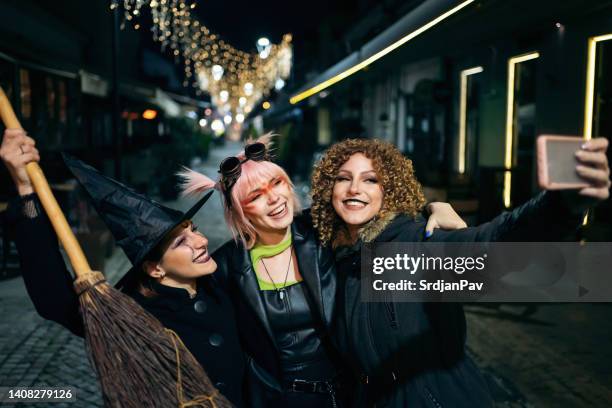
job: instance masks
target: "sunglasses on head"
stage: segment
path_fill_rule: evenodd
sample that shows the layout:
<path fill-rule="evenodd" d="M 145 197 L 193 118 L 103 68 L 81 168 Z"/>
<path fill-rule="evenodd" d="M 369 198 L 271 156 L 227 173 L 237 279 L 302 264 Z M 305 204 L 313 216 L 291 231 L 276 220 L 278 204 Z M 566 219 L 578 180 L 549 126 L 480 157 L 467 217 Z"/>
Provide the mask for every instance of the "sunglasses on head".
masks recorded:
<path fill-rule="evenodd" d="M 245 147 L 245 159 L 241 160 L 236 157 L 229 157 L 223 160 L 220 164 L 218 172 L 221 174 L 221 181 L 222 189 L 226 199 L 226 204 L 230 209 L 231 205 L 231 190 L 241 174 L 241 165 L 248 160 L 260 162 L 259 161 L 269 160 L 269 158 L 265 144 L 260 142 L 256 142 Z"/>

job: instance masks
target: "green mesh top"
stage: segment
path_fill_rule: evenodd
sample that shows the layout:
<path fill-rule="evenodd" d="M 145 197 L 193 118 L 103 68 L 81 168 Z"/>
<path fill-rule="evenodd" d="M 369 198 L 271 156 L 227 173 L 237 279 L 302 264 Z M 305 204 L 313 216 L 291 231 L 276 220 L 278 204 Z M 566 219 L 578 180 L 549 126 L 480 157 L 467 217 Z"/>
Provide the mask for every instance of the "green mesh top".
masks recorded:
<path fill-rule="evenodd" d="M 274 256 L 286 250 L 292 243 L 292 236 L 290 232 L 287 238 L 277 244 L 271 245 L 264 245 L 256 244 L 249 252 L 251 261 L 257 276 L 258 283 L 260 290 L 276 290 L 296 284 L 298 281 L 277 282 L 275 287 L 273 283 L 262 280 L 259 276 L 263 276 L 270 280 L 264 270 L 262 275 L 259 270 L 259 260 L 262 258 L 266 258 Z"/>

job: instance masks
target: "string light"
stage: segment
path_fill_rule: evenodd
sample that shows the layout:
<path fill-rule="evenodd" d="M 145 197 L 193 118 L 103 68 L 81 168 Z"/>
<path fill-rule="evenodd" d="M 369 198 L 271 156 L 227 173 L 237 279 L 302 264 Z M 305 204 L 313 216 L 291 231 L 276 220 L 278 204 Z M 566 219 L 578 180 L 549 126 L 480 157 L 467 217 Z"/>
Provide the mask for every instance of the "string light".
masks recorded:
<path fill-rule="evenodd" d="M 141 28 L 143 16 L 150 15 L 152 23 L 151 28 L 153 40 L 159 43 L 162 51 L 169 51 L 176 61 L 184 65 L 185 86 L 193 86 L 210 94 L 212 103 L 222 116 L 236 117 L 237 113 L 248 113 L 274 88 L 280 90 L 289 75 L 292 64 L 292 38 L 290 34 L 285 34 L 279 44 L 272 44 L 266 39 L 260 39 L 257 44 L 263 51 L 248 53 L 235 48 L 213 33 L 191 13 L 196 6 L 195 0 L 111 0 L 110 9 L 123 13 L 122 30 L 128 22 L 136 29 Z M 143 12 L 148 6 L 150 13 Z"/>

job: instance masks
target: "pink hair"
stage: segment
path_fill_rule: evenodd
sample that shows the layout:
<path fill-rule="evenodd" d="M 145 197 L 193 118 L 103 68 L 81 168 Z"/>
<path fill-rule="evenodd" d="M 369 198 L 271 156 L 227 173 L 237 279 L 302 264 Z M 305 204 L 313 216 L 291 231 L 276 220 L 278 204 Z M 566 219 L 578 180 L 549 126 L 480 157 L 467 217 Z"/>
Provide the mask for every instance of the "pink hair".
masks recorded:
<path fill-rule="evenodd" d="M 295 192 L 295 188 L 286 172 L 278 165 L 269 161 L 257 161 L 248 160 L 241 164 L 241 174 L 232 188 L 231 195 L 232 205 L 230 210 L 225 202 L 224 213 L 227 225 L 230 229 L 235 240 L 240 240 L 248 250 L 255 244 L 257 233 L 256 229 L 247 218 L 242 209 L 242 203 L 246 198 L 249 192 L 260 185 L 268 183 L 273 178 L 280 177 L 289 184 L 292 197 L 290 198 L 293 203 L 294 215 L 302 209 L 299 200 Z M 200 194 L 209 189 L 214 188 L 221 191 L 220 184 L 200 173 L 185 167 L 177 174 L 182 180 L 180 186 L 182 196 Z M 275 135 L 267 133 L 255 140 L 249 139 L 246 144 L 257 142 L 264 143 L 269 151 L 271 150 L 271 138 Z M 243 150 L 236 156 L 243 162 L 245 158 Z M 226 197 L 222 193 L 222 200 L 226 202 Z"/>
<path fill-rule="evenodd" d="M 247 197 L 250 191 L 257 187 L 267 183 L 272 179 L 278 177 L 282 178 L 290 187 L 292 197 L 290 197 L 293 204 L 294 214 L 300 211 L 301 208 L 299 200 L 296 195 L 294 186 L 286 172 L 278 165 L 269 161 L 261 161 L 259 162 L 248 160 L 241 165 L 241 174 L 232 189 L 231 194 L 232 205 L 230 210 L 225 204 L 225 215 L 226 221 L 233 235 L 236 240 L 240 239 L 248 250 L 255 244 L 257 233 L 256 229 L 248 219 L 244 213 L 242 207 L 242 203 Z"/>
<path fill-rule="evenodd" d="M 182 196 L 197 195 L 213 188 L 219 189 L 218 184 L 214 181 L 205 175 L 183 166 L 182 170 L 175 174 L 181 179 L 179 186 Z"/>

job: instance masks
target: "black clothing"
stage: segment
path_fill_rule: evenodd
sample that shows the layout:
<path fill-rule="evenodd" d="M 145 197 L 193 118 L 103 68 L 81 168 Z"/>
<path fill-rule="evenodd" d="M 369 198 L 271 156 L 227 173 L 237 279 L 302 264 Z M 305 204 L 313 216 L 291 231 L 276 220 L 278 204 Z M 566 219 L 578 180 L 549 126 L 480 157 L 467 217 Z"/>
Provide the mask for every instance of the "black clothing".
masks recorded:
<path fill-rule="evenodd" d="M 250 357 L 247 368 L 249 380 L 249 401 L 256 407 L 288 406 L 295 396 L 287 391 L 286 382 L 292 377 L 289 371 L 302 364 L 301 370 L 295 373 L 296 378 L 306 380 L 327 380 L 331 371 L 337 376 L 342 370 L 337 358 L 337 353 L 331 344 L 327 335 L 334 313 L 334 300 L 336 292 L 336 280 L 333 256 L 330 250 L 319 246 L 308 211 L 295 217 L 291 227 L 294 250 L 303 282 L 295 290 L 302 288 L 303 298 L 299 302 L 299 308 L 287 314 L 279 310 L 279 305 L 267 296 L 278 297 L 276 291 L 267 294 L 261 291 L 247 249 L 231 240 L 213 254 L 218 266 L 217 273 L 227 277 L 228 285 L 236 310 L 242 344 Z M 289 322 L 289 318 L 299 318 L 296 322 Z M 290 334 L 280 332 L 292 329 Z M 309 305 L 309 313 L 304 309 Z M 306 398 L 306 394 L 296 393 Z M 307 375 L 312 378 L 299 378 Z"/>
<path fill-rule="evenodd" d="M 191 299 L 186 290 L 159 285 L 153 285 L 159 296 L 148 298 L 138 293 L 128 293 L 146 310 L 158 319 L 166 327 L 176 332 L 207 373 L 211 380 L 230 401 L 238 406 L 242 406 L 242 385 L 245 369 L 245 358 L 239 344 L 232 306 L 222 283 L 212 275 L 199 280 L 197 297 Z M 39 315 L 46 319 L 56 321 L 78 336 L 84 336 L 82 320 L 80 316 L 78 299 L 73 289 L 73 278 L 67 270 L 59 250 L 57 238 L 45 213 L 39 209 L 37 217 L 29 218 L 22 215 L 23 204 L 39 201 L 34 194 L 11 202 L 8 210 L 7 223 L 15 239 L 21 263 L 21 270 L 28 293 Z"/>
<path fill-rule="evenodd" d="M 153 315 L 166 327 L 176 332 L 189 350 L 206 371 L 215 387 L 231 401 L 240 401 L 242 390 L 242 381 L 244 373 L 246 359 L 242 354 L 234 318 L 232 304 L 225 291 L 208 279 L 200 279 L 198 283 L 198 291 L 193 299 L 186 290 L 153 283 L 153 289 L 159 295 L 152 297 L 146 297 L 138 292 L 130 294 L 143 308 Z"/>
<path fill-rule="evenodd" d="M 286 287 L 282 300 L 277 291 L 265 290 L 261 292 L 268 316 L 280 353 L 282 369 L 285 377 L 301 378 L 300 371 L 311 362 L 328 361 L 319 335 L 314 329 L 317 324 L 305 291 L 304 281 Z M 333 365 L 329 364 L 330 371 L 327 378 L 334 377 Z"/>
<path fill-rule="evenodd" d="M 334 333 L 336 342 L 349 361 L 355 361 L 355 369 L 363 374 L 363 382 L 358 399 L 364 406 L 391 407 L 485 407 L 493 405 L 485 382 L 476 366 L 465 353 L 466 323 L 461 303 L 417 303 L 389 302 L 367 303 L 361 301 L 360 260 L 360 241 L 354 247 L 336 251 L 339 293 L 337 299 L 337 320 Z M 448 242 L 503 241 L 561 239 L 563 233 L 580 226 L 580 217 L 573 216 L 564 210 L 556 194 L 541 194 L 510 213 L 504 213 L 490 222 L 477 227 L 451 231 L 436 230 L 429 241 Z M 422 240 L 426 222 L 399 215 L 371 228 L 371 235 L 361 234 L 362 242 L 417 242 Z"/>

